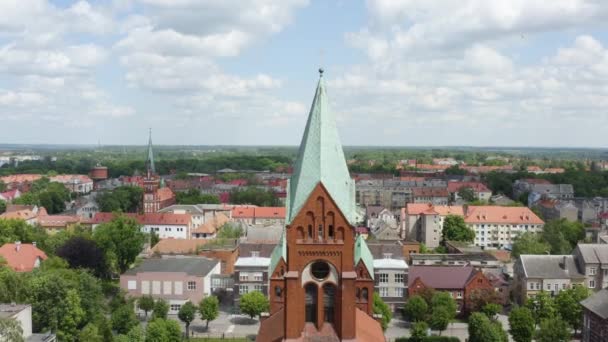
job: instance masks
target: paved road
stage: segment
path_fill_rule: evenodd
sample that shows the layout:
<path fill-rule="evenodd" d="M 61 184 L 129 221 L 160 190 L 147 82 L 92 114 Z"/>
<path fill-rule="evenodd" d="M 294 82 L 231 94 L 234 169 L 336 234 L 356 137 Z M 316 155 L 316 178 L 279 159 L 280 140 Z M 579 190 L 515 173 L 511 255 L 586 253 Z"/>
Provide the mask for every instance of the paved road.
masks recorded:
<path fill-rule="evenodd" d="M 226 337 L 244 337 L 256 335 L 259 328 L 259 323 L 258 319 L 250 319 L 248 316 L 231 314 L 227 312 L 221 311 L 217 319 L 210 322 L 208 331 L 206 328 L 206 323 L 197 317 L 192 323 L 190 329 L 197 336 L 205 336 L 209 335 L 214 337 L 223 335 Z M 390 342 L 399 337 L 410 337 L 409 327 L 409 323 L 397 318 L 391 321 L 385 335 Z M 451 323 L 446 330 L 441 333 L 444 336 L 452 336 L 457 337 L 463 342 L 468 336 L 468 325 L 465 323 Z M 508 332 L 508 317 L 504 315 L 499 315 L 498 320 L 503 324 L 503 328 Z M 179 321 L 176 315 L 171 315 L 168 317 Z"/>

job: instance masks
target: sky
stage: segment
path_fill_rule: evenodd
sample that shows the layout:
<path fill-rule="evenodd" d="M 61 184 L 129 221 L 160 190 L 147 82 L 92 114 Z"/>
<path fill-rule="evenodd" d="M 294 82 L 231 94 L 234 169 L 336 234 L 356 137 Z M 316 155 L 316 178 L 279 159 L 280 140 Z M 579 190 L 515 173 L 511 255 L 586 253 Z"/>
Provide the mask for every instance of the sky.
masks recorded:
<path fill-rule="evenodd" d="M 0 143 L 23 144 L 146 144 L 149 127 L 156 145 L 299 145 L 322 65 L 332 108 L 344 145 L 608 147 L 608 0 L 520 0 L 498 1 L 476 0 L 278 0 L 117 0 L 95 1 L 41 0 L 0 0 Z"/>

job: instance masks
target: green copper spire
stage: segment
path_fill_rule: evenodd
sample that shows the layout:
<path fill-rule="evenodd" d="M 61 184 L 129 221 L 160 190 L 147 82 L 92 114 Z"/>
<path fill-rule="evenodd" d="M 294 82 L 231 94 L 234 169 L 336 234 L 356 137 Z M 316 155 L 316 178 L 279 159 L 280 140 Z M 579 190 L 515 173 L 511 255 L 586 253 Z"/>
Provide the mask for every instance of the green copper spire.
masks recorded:
<path fill-rule="evenodd" d="M 151 173 L 155 173 L 155 168 L 153 152 L 152 141 L 151 133 L 151 129 L 150 127 L 149 134 L 149 139 L 147 155 L 147 159 L 145 165 L 146 165 L 146 169 L 151 171 Z"/>
<path fill-rule="evenodd" d="M 300 146 L 293 174 L 289 183 L 286 203 L 287 211 L 287 223 L 290 223 L 297 214 L 310 195 L 312 191 L 319 182 L 323 184 L 344 215 L 351 224 L 355 224 L 355 188 L 354 183 L 349 174 L 342 147 L 339 138 L 335 122 L 334 116 L 329 107 L 328 99 L 323 78 L 323 69 L 319 69 L 320 77 L 302 140 Z"/>
<path fill-rule="evenodd" d="M 363 262 L 367 269 L 370 274 L 371 278 L 374 279 L 373 256 L 367 245 L 365 240 L 362 235 L 358 235 L 358 236 L 355 242 L 354 264 L 357 265 L 359 260 L 363 260 Z"/>

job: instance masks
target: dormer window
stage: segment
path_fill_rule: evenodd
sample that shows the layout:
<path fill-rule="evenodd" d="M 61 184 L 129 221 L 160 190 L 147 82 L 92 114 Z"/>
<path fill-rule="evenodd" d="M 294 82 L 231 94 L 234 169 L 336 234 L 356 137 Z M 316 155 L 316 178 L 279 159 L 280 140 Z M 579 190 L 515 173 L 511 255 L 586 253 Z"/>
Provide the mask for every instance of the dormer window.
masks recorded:
<path fill-rule="evenodd" d="M 261 252 L 258 251 L 252 251 L 251 254 L 252 257 L 259 257 L 259 253 Z"/>

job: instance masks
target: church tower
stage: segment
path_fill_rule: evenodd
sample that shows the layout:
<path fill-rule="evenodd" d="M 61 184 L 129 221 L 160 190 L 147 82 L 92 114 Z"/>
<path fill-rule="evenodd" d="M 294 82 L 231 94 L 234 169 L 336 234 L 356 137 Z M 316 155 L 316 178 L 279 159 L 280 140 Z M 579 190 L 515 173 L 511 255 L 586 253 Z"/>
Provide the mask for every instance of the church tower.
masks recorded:
<path fill-rule="evenodd" d="M 160 177 L 156 173 L 154 161 L 153 148 L 152 143 L 151 128 L 149 134 L 149 139 L 147 151 L 147 158 L 145 163 L 146 173 L 143 180 L 144 189 L 143 202 L 143 208 L 144 213 L 151 213 L 155 212 L 160 209 L 159 207 L 158 190 L 160 186 Z"/>
<path fill-rule="evenodd" d="M 314 341 L 320 339 L 327 341 L 383 341 L 384 337 L 379 323 L 373 319 L 373 297 L 374 285 L 373 258 L 363 238 L 356 236 L 354 226 L 357 221 L 354 181 L 350 177 L 333 115 L 330 109 L 321 68 L 319 80 L 298 154 L 292 177 L 289 181 L 286 205 L 286 225 L 282 238 L 272 254 L 269 272 L 269 287 L 270 315 L 262 321 L 257 339 L 262 342 L 279 341 Z"/>

